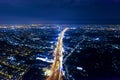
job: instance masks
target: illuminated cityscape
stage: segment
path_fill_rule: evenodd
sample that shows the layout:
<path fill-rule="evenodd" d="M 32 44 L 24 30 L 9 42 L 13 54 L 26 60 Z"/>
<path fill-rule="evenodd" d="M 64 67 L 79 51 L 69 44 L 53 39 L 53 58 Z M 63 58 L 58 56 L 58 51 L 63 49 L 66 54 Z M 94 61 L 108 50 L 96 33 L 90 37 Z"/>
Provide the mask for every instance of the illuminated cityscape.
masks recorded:
<path fill-rule="evenodd" d="M 120 80 L 120 0 L 0 0 L 0 80 Z"/>
<path fill-rule="evenodd" d="M 0 79 L 7 80 L 60 80 L 86 80 L 96 79 L 98 80 L 98 78 L 109 80 L 113 77 L 114 77 L 118 80 L 119 80 L 120 72 L 120 68 L 119 67 L 120 63 L 119 59 L 120 47 L 120 25 L 78 25 L 72 24 L 74 25 L 62 24 L 35 24 L 35 26 L 31 25 L 1 25 L 0 28 Z"/>

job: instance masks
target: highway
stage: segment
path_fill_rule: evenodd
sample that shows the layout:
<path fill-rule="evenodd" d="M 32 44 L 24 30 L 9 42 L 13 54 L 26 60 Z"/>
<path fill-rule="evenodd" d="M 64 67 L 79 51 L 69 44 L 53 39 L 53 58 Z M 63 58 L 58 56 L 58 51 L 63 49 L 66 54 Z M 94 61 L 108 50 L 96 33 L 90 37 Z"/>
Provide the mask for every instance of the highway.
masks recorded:
<path fill-rule="evenodd" d="M 69 28 L 65 28 L 60 34 L 58 38 L 58 39 L 55 50 L 54 51 L 54 61 L 52 65 L 51 66 L 51 70 L 50 68 L 51 71 L 51 75 L 45 80 L 63 80 L 63 64 L 62 66 L 63 62 L 63 42 L 64 34 L 68 29 Z"/>

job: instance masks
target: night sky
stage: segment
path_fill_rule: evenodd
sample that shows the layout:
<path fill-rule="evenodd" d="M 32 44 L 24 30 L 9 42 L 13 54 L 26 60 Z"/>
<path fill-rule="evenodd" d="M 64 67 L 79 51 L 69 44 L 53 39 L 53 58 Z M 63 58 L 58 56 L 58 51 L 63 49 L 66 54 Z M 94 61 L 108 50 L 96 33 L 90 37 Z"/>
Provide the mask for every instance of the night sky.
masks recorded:
<path fill-rule="evenodd" d="M 109 24 L 118 23 L 119 25 L 120 21 L 120 0 L 0 0 L 0 23 L 94 23 L 98 24 L 103 23 Z"/>

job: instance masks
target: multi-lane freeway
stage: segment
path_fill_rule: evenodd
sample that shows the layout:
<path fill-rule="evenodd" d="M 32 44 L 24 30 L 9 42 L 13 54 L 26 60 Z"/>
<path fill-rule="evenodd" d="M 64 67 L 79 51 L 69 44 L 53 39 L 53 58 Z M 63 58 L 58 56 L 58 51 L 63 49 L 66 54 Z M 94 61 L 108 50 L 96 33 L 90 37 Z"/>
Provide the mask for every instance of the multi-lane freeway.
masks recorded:
<path fill-rule="evenodd" d="M 51 66 L 51 75 L 46 79 L 49 80 L 63 80 L 63 68 L 62 63 L 63 65 L 62 61 L 63 63 L 63 40 L 64 34 L 68 29 L 69 28 L 65 28 L 60 34 L 58 38 L 58 39 L 55 50 L 54 51 L 54 61 L 52 65 Z"/>

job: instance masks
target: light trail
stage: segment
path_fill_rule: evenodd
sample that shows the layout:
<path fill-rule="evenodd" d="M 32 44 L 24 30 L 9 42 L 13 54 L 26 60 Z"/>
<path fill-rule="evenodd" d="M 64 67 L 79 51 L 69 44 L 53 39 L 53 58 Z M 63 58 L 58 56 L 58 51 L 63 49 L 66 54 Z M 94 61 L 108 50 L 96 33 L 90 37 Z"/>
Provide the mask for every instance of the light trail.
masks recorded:
<path fill-rule="evenodd" d="M 55 61 L 51 59 L 50 59 L 37 57 L 36 60 L 40 60 L 45 62 L 52 63 Z"/>
<path fill-rule="evenodd" d="M 55 50 L 54 51 L 54 61 L 52 65 L 51 66 L 51 70 L 50 68 L 51 71 L 51 75 L 45 80 L 63 80 L 63 64 L 62 66 L 63 62 L 63 53 L 62 55 L 63 51 L 63 40 L 64 34 L 68 29 L 69 28 L 65 28 L 60 34 L 58 38 L 58 39 Z"/>

